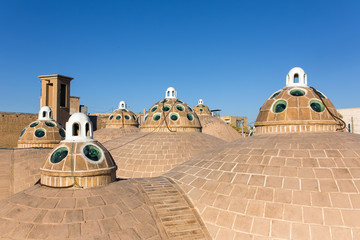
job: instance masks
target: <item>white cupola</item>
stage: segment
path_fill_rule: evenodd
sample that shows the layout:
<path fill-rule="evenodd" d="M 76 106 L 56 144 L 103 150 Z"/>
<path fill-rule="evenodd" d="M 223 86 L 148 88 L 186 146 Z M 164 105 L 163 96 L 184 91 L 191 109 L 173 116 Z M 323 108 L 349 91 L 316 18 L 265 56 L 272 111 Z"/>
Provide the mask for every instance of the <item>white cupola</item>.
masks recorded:
<path fill-rule="evenodd" d="M 177 98 L 177 94 L 176 90 L 172 87 L 169 87 L 166 91 L 165 99 L 166 98 Z"/>
<path fill-rule="evenodd" d="M 299 86 L 306 87 L 307 85 L 307 76 L 303 69 L 299 67 L 295 67 L 291 69 L 287 75 L 286 80 L 286 87 L 294 87 Z"/>
<path fill-rule="evenodd" d="M 51 108 L 47 106 L 42 106 L 40 110 L 38 116 L 38 120 L 49 120 L 47 121 L 53 120 L 52 116 L 52 112 Z"/>
<path fill-rule="evenodd" d="M 198 104 L 203 104 L 203 99 L 199 99 Z"/>
<path fill-rule="evenodd" d="M 87 115 L 83 113 L 78 112 L 71 115 L 71 116 L 66 124 L 66 136 L 64 142 L 78 142 L 91 141 L 95 141 L 93 138 L 93 127 L 92 123 Z"/>
<path fill-rule="evenodd" d="M 125 101 L 120 101 L 119 105 L 119 109 L 126 109 L 127 105 L 126 105 Z"/>

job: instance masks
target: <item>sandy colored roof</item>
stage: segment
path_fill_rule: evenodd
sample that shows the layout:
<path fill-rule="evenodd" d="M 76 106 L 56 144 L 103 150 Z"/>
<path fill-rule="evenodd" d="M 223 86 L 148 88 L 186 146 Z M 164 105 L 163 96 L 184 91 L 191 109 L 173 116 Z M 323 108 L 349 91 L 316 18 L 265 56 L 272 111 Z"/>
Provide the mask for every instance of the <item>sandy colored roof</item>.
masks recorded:
<path fill-rule="evenodd" d="M 249 239 L 265 237 L 291 239 L 358 239 L 360 235 L 360 135 L 344 133 L 308 133 L 295 134 L 261 135 L 235 141 L 220 149 L 199 155 L 170 171 L 167 175 L 179 184 L 194 204 L 210 233 L 214 239 Z"/>
<path fill-rule="evenodd" d="M 122 136 L 129 134 L 136 133 L 140 131 L 140 129 L 138 128 L 132 127 L 134 128 L 105 128 L 97 130 L 93 132 L 94 139 L 98 140 L 99 142 L 103 143 Z"/>
<path fill-rule="evenodd" d="M 18 142 L 18 148 L 41 147 L 53 147 L 65 138 L 65 131 L 63 127 L 57 122 L 53 120 L 36 120 L 28 125 L 21 133 Z"/>
<path fill-rule="evenodd" d="M 223 140 L 227 142 L 230 142 L 238 139 L 242 137 L 241 136 L 237 131 L 227 124 L 222 120 L 220 118 L 211 116 L 203 115 L 198 115 L 200 122 L 202 126 L 202 133 L 208 134 L 214 136 Z"/>
<path fill-rule="evenodd" d="M 164 178 L 157 178 L 150 181 L 143 179 L 117 182 L 101 187 L 83 190 L 79 189 L 69 189 L 53 188 L 37 185 L 0 202 L 0 237 L 8 239 L 166 239 L 180 237 L 188 239 L 209 239 L 209 235 L 201 220 L 194 209 L 181 190 L 171 180 Z"/>
<path fill-rule="evenodd" d="M 106 128 L 124 128 L 133 127 L 137 128 L 139 124 L 136 116 L 133 112 L 125 108 L 123 109 L 118 109 L 110 114 L 110 115 L 106 122 Z"/>
<path fill-rule="evenodd" d="M 160 132 L 146 133 L 141 132 L 123 136 L 104 143 L 104 145 L 110 152 L 118 167 L 117 173 L 117 177 L 123 178 L 142 177 L 151 177 L 158 176 L 186 161 L 191 157 L 203 152 L 208 151 L 217 146 L 221 145 L 225 142 L 218 138 L 205 134 L 197 132 Z"/>
<path fill-rule="evenodd" d="M 265 102 L 261 108 L 255 123 L 256 130 L 256 134 L 268 133 L 291 132 L 335 132 L 338 127 L 338 123 L 333 118 L 323 104 L 321 100 L 322 100 L 334 116 L 339 116 L 331 101 L 323 94 L 319 92 L 320 96 L 319 96 L 309 87 L 286 87 L 272 94 Z"/>
<path fill-rule="evenodd" d="M 144 121 L 141 126 L 141 131 L 155 131 L 162 132 L 162 131 L 169 132 L 174 131 L 181 132 L 179 131 L 192 132 L 201 132 L 201 126 L 197 115 L 194 111 L 189 105 L 182 101 L 176 98 L 166 98 L 154 104 L 147 113 L 144 118 Z"/>
<path fill-rule="evenodd" d="M 203 115 L 207 115 L 211 116 L 211 112 L 208 106 L 204 104 L 198 103 L 200 104 L 195 105 L 193 108 L 193 109 L 197 114 L 198 116 Z"/>

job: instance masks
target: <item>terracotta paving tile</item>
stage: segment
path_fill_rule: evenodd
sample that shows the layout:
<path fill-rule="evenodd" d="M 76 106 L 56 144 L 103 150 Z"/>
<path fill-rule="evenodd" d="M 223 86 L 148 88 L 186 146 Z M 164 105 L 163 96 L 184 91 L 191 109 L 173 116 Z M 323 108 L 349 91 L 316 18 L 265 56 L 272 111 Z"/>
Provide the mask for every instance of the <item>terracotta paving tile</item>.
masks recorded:
<path fill-rule="evenodd" d="M 311 230 L 311 238 L 315 240 L 326 240 L 331 239 L 330 231 L 329 227 L 323 226 L 312 225 L 310 226 Z"/>
<path fill-rule="evenodd" d="M 321 193 L 322 192 L 337 192 L 339 191 L 336 183 L 334 180 L 327 179 L 325 180 L 319 180 L 320 186 Z"/>
<path fill-rule="evenodd" d="M 274 196 L 274 192 L 273 189 L 269 188 L 262 187 L 258 187 L 257 190 L 256 194 L 255 199 L 267 201 L 272 201 Z"/>
<path fill-rule="evenodd" d="M 318 185 L 318 181 L 314 179 L 301 179 L 301 190 L 310 191 L 319 191 Z"/>
<path fill-rule="evenodd" d="M 311 200 L 312 206 L 326 207 L 330 207 L 331 205 L 329 195 L 328 193 L 314 192 L 312 192 L 311 195 Z"/>
<path fill-rule="evenodd" d="M 302 212 L 302 208 L 299 206 L 292 205 L 286 204 L 284 207 L 284 219 L 286 220 L 298 222 L 302 222 L 303 217 Z"/>
<path fill-rule="evenodd" d="M 305 224 L 299 224 L 293 223 L 291 229 L 291 239 L 297 240 L 301 240 L 310 239 L 310 233 L 309 226 Z"/>
<path fill-rule="evenodd" d="M 346 226 L 355 227 L 359 228 L 360 226 L 359 215 L 360 217 L 360 210 L 341 210 L 342 215 L 344 222 L 344 223 Z"/>
<path fill-rule="evenodd" d="M 341 214 L 340 210 L 336 209 L 324 208 L 324 220 L 326 225 L 334 225 L 339 226 L 343 225 L 342 217 Z"/>
<path fill-rule="evenodd" d="M 249 200 L 246 212 L 247 215 L 252 216 L 263 216 L 264 212 L 265 205 L 263 201 L 259 201 Z"/>
<path fill-rule="evenodd" d="M 358 191 L 353 182 L 354 181 L 348 180 L 338 180 L 337 183 L 341 192 L 344 192 L 357 193 Z"/>
<path fill-rule="evenodd" d="M 270 230 L 270 220 L 263 219 L 259 218 L 254 218 L 252 226 L 252 228 L 251 232 L 255 234 L 258 234 L 264 236 L 269 236 Z"/>
<path fill-rule="evenodd" d="M 353 238 L 351 233 L 351 229 L 346 228 L 332 227 L 331 226 L 331 231 L 332 239 L 357 239 L 354 235 L 354 238 Z"/>
<path fill-rule="evenodd" d="M 204 219 L 205 219 L 209 222 L 215 224 L 218 216 L 219 215 L 219 211 L 213 208 L 207 207 L 204 211 L 202 215 Z"/>
<path fill-rule="evenodd" d="M 283 204 L 277 203 L 269 203 L 267 202 L 265 206 L 265 217 L 269 218 L 282 219 L 283 217 Z"/>
<path fill-rule="evenodd" d="M 281 221 L 277 221 L 273 220 L 271 226 L 271 237 L 278 238 L 282 238 L 289 239 L 290 237 L 290 223 Z"/>
<path fill-rule="evenodd" d="M 268 187 L 282 187 L 283 179 L 282 177 L 275 177 L 269 176 L 266 178 L 266 182 L 265 186 Z"/>
<path fill-rule="evenodd" d="M 220 228 L 219 231 L 216 236 L 217 239 L 233 239 L 235 235 L 235 232 L 229 229 Z"/>
<path fill-rule="evenodd" d="M 304 221 L 306 223 L 310 223 L 323 224 L 322 208 L 308 207 L 303 207 L 303 211 Z"/>
<path fill-rule="evenodd" d="M 250 232 L 252 224 L 253 218 L 251 217 L 246 216 L 242 215 L 237 215 L 236 218 L 234 225 L 234 229 L 237 230 L 244 232 Z"/>
<path fill-rule="evenodd" d="M 217 218 L 216 225 L 227 228 L 231 229 L 233 224 L 235 220 L 236 214 L 229 212 L 224 211 L 220 211 L 218 216 Z"/>
<path fill-rule="evenodd" d="M 249 182 L 249 185 L 262 186 L 264 186 L 265 176 L 257 175 L 251 175 Z"/>
<path fill-rule="evenodd" d="M 338 193 L 330 193 L 331 202 L 333 207 L 340 208 L 351 208 L 351 205 L 350 200 L 348 194 Z"/>

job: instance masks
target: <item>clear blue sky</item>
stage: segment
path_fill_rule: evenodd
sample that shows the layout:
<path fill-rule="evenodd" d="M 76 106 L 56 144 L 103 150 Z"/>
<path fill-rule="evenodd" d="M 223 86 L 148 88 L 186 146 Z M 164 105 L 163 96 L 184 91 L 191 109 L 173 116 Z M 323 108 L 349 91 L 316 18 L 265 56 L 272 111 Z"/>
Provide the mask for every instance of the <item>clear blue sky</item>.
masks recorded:
<path fill-rule="evenodd" d="M 38 75 L 47 74 L 60 74 L 74 77 L 71 87 L 71 95 L 80 97 L 81 104 L 87 105 L 89 112 L 108 112 L 117 107 L 119 100 L 125 100 L 131 110 L 138 112 L 150 108 L 152 104 L 164 97 L 166 87 L 173 86 L 178 92 L 178 97 L 193 107 L 201 97 L 211 109 L 222 108 L 222 115 L 247 116 L 250 122 L 254 121 L 262 104 L 271 93 L 285 86 L 285 76 L 292 67 L 301 66 L 308 75 L 308 84 L 317 88 L 329 97 L 337 108 L 360 107 L 359 89 L 360 51 L 360 1 L 276 1 L 178 0 L 78 1 L 60 1 L 38 0 L 14 1 L 9 0 L 0 2 L 0 111 L 19 112 L 35 112 L 39 111 L 40 83 Z"/>

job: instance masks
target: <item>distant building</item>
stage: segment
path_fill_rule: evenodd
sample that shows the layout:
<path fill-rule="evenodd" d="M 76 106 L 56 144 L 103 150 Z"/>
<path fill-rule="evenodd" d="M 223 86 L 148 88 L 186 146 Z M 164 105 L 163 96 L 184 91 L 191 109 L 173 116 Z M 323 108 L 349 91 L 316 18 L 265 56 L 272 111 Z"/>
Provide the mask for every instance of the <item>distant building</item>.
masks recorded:
<path fill-rule="evenodd" d="M 360 134 L 360 108 L 348 108 L 346 109 L 337 109 L 338 113 L 340 113 L 341 114 L 343 118 L 342 118 L 345 122 L 348 130 L 349 132 L 354 133 Z"/>
<path fill-rule="evenodd" d="M 243 126 L 246 127 L 248 122 L 247 119 L 247 117 L 230 116 L 229 116 L 223 116 L 219 118 L 221 119 L 226 122 L 226 123 L 235 127 L 240 127 L 242 126 L 242 122 L 243 122 Z"/>

